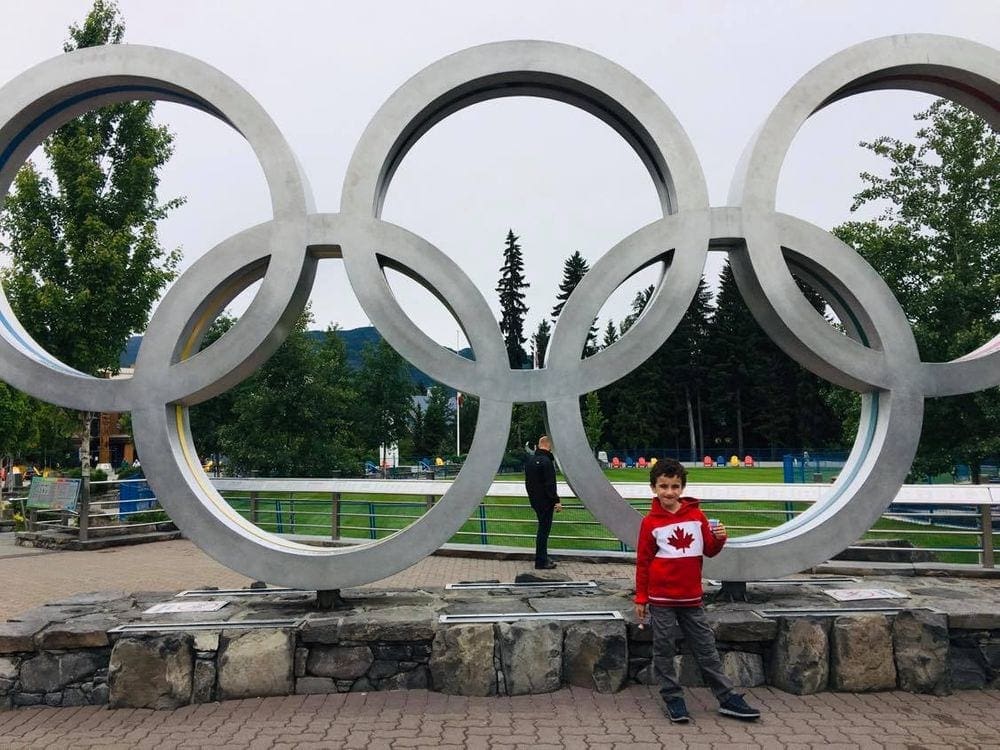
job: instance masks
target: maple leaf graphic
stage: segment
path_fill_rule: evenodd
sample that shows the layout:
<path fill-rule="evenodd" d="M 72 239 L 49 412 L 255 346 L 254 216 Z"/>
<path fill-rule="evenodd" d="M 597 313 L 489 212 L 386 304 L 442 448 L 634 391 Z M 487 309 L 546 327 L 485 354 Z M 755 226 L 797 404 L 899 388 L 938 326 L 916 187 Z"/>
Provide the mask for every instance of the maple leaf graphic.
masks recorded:
<path fill-rule="evenodd" d="M 668 538 L 667 543 L 680 550 L 685 550 L 689 548 L 694 540 L 694 536 L 688 533 L 681 527 L 676 527 L 670 537 Z"/>

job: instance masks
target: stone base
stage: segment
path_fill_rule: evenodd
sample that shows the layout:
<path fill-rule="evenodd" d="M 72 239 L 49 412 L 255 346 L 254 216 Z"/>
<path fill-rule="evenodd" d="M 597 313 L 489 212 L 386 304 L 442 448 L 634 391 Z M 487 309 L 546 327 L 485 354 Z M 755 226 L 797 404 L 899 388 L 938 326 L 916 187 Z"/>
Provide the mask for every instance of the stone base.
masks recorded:
<path fill-rule="evenodd" d="M 341 591 L 344 609 L 323 609 L 309 592 L 231 597 L 220 611 L 208 613 L 143 614 L 151 604 L 173 600 L 170 593 L 99 592 L 79 595 L 32 610 L 0 626 L 0 707 L 106 704 L 117 707 L 160 708 L 246 697 L 427 688 L 448 694 L 490 696 L 539 694 L 570 684 L 602 692 L 616 692 L 629 682 L 653 683 L 651 632 L 633 622 L 631 581 L 604 581 L 595 589 L 548 588 L 448 591 L 358 589 Z M 943 695 L 955 689 L 1000 687 L 1000 610 L 989 599 L 995 592 L 973 591 L 967 581 L 913 583 L 910 604 L 922 606 L 896 614 L 837 614 L 837 604 L 821 593 L 826 584 L 798 587 L 750 586 L 752 603 L 710 605 L 708 610 L 725 670 L 737 685 L 751 687 L 766 683 L 798 695 L 831 689 L 852 692 L 898 689 Z M 585 611 L 618 610 L 621 620 L 531 620 L 463 625 L 440 625 L 439 614 Z M 681 639 L 675 667 L 684 685 L 702 684 L 698 664 Z M 762 600 L 770 610 L 822 605 L 826 612 L 809 616 L 761 616 Z M 157 622 L 160 631 L 109 633 L 116 625 Z M 246 620 L 272 620 L 267 627 L 240 628 Z M 206 620 L 219 625 L 207 631 L 184 626 Z M 964 608 L 946 614 L 926 608 L 946 609 L 948 600 Z M 902 589 L 899 580 L 872 584 Z M 983 610 L 969 611 L 968 602 L 983 602 Z"/>

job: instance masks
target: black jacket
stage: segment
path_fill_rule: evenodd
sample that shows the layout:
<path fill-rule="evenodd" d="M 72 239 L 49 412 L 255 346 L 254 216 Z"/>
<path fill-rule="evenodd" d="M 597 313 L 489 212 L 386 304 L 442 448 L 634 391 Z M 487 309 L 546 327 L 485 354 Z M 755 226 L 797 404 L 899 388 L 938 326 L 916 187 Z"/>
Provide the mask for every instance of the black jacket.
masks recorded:
<path fill-rule="evenodd" d="M 537 510 L 545 510 L 555 505 L 559 500 L 556 487 L 556 473 L 553 455 L 550 451 L 538 448 L 533 455 L 525 462 L 525 484 L 531 506 Z"/>

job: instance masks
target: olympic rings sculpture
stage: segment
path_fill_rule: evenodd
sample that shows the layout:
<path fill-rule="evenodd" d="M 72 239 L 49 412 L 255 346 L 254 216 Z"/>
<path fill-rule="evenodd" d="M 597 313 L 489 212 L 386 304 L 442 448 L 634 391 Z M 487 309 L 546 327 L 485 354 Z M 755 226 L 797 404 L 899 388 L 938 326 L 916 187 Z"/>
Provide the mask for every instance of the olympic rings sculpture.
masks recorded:
<path fill-rule="evenodd" d="M 761 326 L 790 356 L 822 378 L 862 393 L 863 409 L 858 435 L 844 470 L 823 501 L 774 530 L 732 540 L 706 570 L 713 577 L 740 582 L 798 572 L 834 555 L 868 531 L 900 488 L 916 451 L 925 397 L 964 393 L 1000 385 L 1000 336 L 952 363 L 922 363 L 907 320 L 885 283 L 852 249 L 818 227 L 775 211 L 777 178 L 792 138 L 808 117 L 833 102 L 861 92 L 896 88 L 942 95 L 971 108 L 1000 130 L 1000 52 L 976 43 L 942 36 L 916 35 L 880 38 L 848 48 L 808 72 L 779 102 L 745 151 L 725 207 L 711 207 L 699 161 L 682 127 L 657 95 L 628 71 L 593 53 L 557 43 L 529 41 L 498 42 L 460 51 L 429 66 L 400 87 L 378 111 L 362 136 L 346 171 L 340 213 L 315 213 L 305 175 L 275 124 L 251 96 L 225 75 L 197 59 L 163 49 L 125 45 L 78 50 L 36 65 L 0 89 L 0 196 L 5 196 L 18 168 L 49 133 L 75 116 L 99 106 L 136 99 L 174 101 L 205 111 L 242 133 L 260 161 L 270 193 L 274 218 L 220 242 L 195 263 L 169 290 L 149 323 L 131 380 L 91 378 L 54 359 L 31 339 L 0 293 L 0 378 L 35 397 L 78 410 L 129 411 L 148 480 L 177 526 L 203 550 L 235 571 L 269 582 L 309 589 L 335 589 L 378 580 L 407 567 L 446 543 L 485 496 L 506 443 L 513 403 L 543 401 L 564 472 L 591 513 L 623 542 L 634 544 L 640 519 L 602 475 L 585 439 L 578 396 L 612 383 L 636 367 L 669 338 L 696 292 L 709 247 L 728 249 L 739 288 Z M 342 257 L 352 287 L 373 324 L 400 354 L 438 381 L 480 397 L 480 413 L 467 462 L 440 502 L 412 525 L 389 538 L 345 549 L 325 549 L 297 543 L 263 531 L 234 512 L 211 485 L 200 466 L 189 430 L 187 408 L 223 392 L 251 374 L 280 345 L 307 301 L 318 260 Z M 625 238 L 598 260 L 566 303 L 551 339 L 546 369 L 511 371 L 496 322 L 485 300 L 457 264 L 424 239 L 380 219 L 381 205 L 395 170 L 411 146 L 435 123 L 472 103 L 510 95 L 542 96 L 580 107 L 614 128 L 634 149 L 650 173 L 664 215 Z M 613 346 L 582 360 L 588 328 L 611 293 L 636 270 L 661 261 L 668 269 L 641 319 Z M 457 319 L 476 354 L 467 360 L 429 339 L 400 309 L 385 278 L 386 267 L 404 273 L 432 291 Z M 197 349 L 209 323 L 238 293 L 260 279 L 262 284 L 246 312 L 228 333 L 201 352 Z M 835 330 L 803 299 L 790 269 L 823 293 L 846 327 L 846 336 Z"/>

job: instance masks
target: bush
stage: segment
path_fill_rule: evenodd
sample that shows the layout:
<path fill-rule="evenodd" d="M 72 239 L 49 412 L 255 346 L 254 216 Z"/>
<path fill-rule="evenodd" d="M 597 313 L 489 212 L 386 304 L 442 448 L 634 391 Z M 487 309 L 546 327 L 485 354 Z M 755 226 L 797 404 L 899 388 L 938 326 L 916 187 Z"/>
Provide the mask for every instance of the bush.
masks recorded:
<path fill-rule="evenodd" d="M 92 468 L 90 474 L 90 481 L 94 482 L 105 481 L 108 479 L 106 472 L 100 469 Z M 77 467 L 64 472 L 64 476 L 71 478 L 82 478 L 81 468 Z"/>
<path fill-rule="evenodd" d="M 118 479 L 122 480 L 127 479 L 138 479 L 145 478 L 143 470 L 141 466 L 132 466 L 118 472 L 117 475 Z"/>

